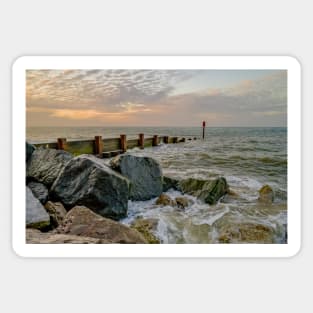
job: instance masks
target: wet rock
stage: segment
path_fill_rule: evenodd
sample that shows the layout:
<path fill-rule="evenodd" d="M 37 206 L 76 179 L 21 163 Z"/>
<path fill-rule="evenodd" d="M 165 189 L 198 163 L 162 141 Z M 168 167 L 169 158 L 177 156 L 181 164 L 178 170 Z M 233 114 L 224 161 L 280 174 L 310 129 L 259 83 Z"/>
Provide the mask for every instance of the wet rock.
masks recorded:
<path fill-rule="evenodd" d="M 131 200 L 140 201 L 148 200 L 161 194 L 163 189 L 162 180 L 163 182 L 162 174 L 162 170 L 160 165 L 157 161 L 152 158 L 148 157 L 141 157 L 125 154 L 126 155 L 121 155 L 111 160 L 110 164 L 111 168 L 119 172 L 130 180 L 131 184 L 129 197 Z"/>
<path fill-rule="evenodd" d="M 48 198 L 48 190 L 46 186 L 44 184 L 36 182 L 32 181 L 34 182 L 27 183 L 29 184 L 27 186 L 31 189 L 34 196 L 43 204 L 44 204 L 47 202 Z"/>
<path fill-rule="evenodd" d="M 170 189 L 172 189 L 180 191 L 179 184 L 179 180 L 166 176 L 163 176 L 163 192 L 165 192 L 169 190 Z"/>
<path fill-rule="evenodd" d="M 30 188 L 26 187 L 26 226 L 32 228 L 42 229 L 46 229 L 49 225 L 50 223 L 50 219 L 49 215 L 46 211 L 42 204 L 40 202 L 33 194 Z"/>
<path fill-rule="evenodd" d="M 274 200 L 274 192 L 272 188 L 268 185 L 264 185 L 259 191 L 259 196 L 258 200 L 263 203 L 272 203 Z"/>
<path fill-rule="evenodd" d="M 161 194 L 158 199 L 157 199 L 155 204 L 157 205 L 168 206 L 176 206 L 176 203 L 172 198 L 165 194 Z"/>
<path fill-rule="evenodd" d="M 267 244 L 275 243 L 274 237 L 274 230 L 270 227 L 265 225 L 249 223 L 243 223 L 239 224 L 233 224 L 225 226 L 220 230 L 219 242 L 222 243 L 262 243 Z"/>
<path fill-rule="evenodd" d="M 26 243 L 31 244 L 98 244 L 109 243 L 107 240 L 89 237 L 80 236 L 64 234 L 46 233 L 40 232 L 39 230 L 33 229 L 26 229 Z"/>
<path fill-rule="evenodd" d="M 233 190 L 232 189 L 228 189 L 227 193 L 229 196 L 237 198 L 239 196 L 238 193 L 237 193 Z"/>
<path fill-rule="evenodd" d="M 216 204 L 219 199 L 227 193 L 228 189 L 228 185 L 226 180 L 224 177 L 220 177 L 211 181 L 202 180 L 191 178 L 180 181 L 179 185 L 183 193 L 190 194 L 197 197 L 205 202 L 209 204 Z"/>
<path fill-rule="evenodd" d="M 62 203 L 58 202 L 54 203 L 54 202 L 49 201 L 45 204 L 45 208 L 48 213 L 50 217 L 50 221 L 52 226 L 54 227 L 58 227 L 62 222 L 67 213 L 67 212 Z"/>
<path fill-rule="evenodd" d="M 32 155 L 32 154 L 36 148 L 34 148 L 36 147 L 32 145 L 27 142 L 26 143 L 26 161 L 27 163 L 30 159 Z"/>
<path fill-rule="evenodd" d="M 42 183 L 49 188 L 53 183 L 68 161 L 72 159 L 72 155 L 69 153 L 62 150 L 48 149 L 41 148 L 34 150 L 33 154 L 27 165 L 27 180 L 34 180 Z"/>
<path fill-rule="evenodd" d="M 188 207 L 189 203 L 189 202 L 188 198 L 184 197 L 176 197 L 175 200 L 176 202 L 178 207 L 182 209 L 184 209 Z"/>
<path fill-rule="evenodd" d="M 129 180 L 106 166 L 102 160 L 92 155 L 81 155 L 70 160 L 66 165 L 56 180 L 51 189 L 49 194 L 50 198 L 63 203 L 66 208 L 71 208 L 77 205 L 84 205 L 100 215 L 114 219 L 118 219 L 126 216 L 127 212 L 129 191 Z"/>
<path fill-rule="evenodd" d="M 103 217 L 95 213 L 89 209 L 83 206 L 76 206 L 69 211 L 65 217 L 62 224 L 57 229 L 58 233 L 65 234 L 88 237 L 103 239 L 110 243 L 127 243 L 131 244 L 140 243 L 147 243 L 144 237 L 137 231 L 127 226 L 115 221 Z"/>
<path fill-rule="evenodd" d="M 158 221 L 157 219 L 146 219 L 138 218 L 131 224 L 131 228 L 136 230 L 141 233 L 148 243 L 153 244 L 159 244 L 160 240 L 153 234 L 153 231 L 155 231 L 157 227 Z"/>
<path fill-rule="evenodd" d="M 183 193 L 194 194 L 202 190 L 206 182 L 207 181 L 193 178 L 190 178 L 182 180 L 179 183 L 179 187 L 180 187 Z"/>

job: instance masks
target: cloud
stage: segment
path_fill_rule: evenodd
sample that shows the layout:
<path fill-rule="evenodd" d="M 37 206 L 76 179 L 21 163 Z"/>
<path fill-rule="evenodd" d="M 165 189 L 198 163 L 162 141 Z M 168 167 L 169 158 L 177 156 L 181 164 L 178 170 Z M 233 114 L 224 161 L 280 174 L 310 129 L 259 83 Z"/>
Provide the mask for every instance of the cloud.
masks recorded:
<path fill-rule="evenodd" d="M 287 113 L 287 71 L 273 71 L 268 75 L 266 70 L 261 77 L 254 79 L 242 79 L 227 87 L 214 87 L 208 86 L 199 91 L 178 94 L 173 92 L 179 83 L 192 81 L 200 72 L 195 70 L 107 70 L 90 69 L 92 70 L 27 70 L 27 88 L 26 97 L 28 118 L 36 122 L 46 114 L 46 119 L 50 121 L 65 125 L 68 121 L 83 121 L 92 125 L 97 121 L 108 124 L 115 123 L 122 120 L 129 125 L 133 124 L 160 125 L 196 125 L 202 120 L 206 120 L 214 126 L 225 125 L 285 125 Z M 201 69 L 201 78 L 205 73 Z"/>
<path fill-rule="evenodd" d="M 144 102 L 153 103 L 161 100 L 167 97 L 177 81 L 189 78 L 189 75 L 183 71 L 178 71 L 162 70 L 158 71 L 150 70 L 32 70 L 27 72 L 27 107 L 38 106 L 53 108 L 66 108 L 70 109 L 78 105 L 80 108 L 104 110 L 114 111 L 116 106 L 130 102 Z"/>

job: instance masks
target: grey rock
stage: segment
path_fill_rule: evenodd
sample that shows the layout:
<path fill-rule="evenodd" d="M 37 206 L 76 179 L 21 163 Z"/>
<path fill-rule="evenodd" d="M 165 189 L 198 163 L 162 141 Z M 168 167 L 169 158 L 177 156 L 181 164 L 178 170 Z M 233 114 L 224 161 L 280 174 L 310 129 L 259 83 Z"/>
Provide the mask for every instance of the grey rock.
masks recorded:
<path fill-rule="evenodd" d="M 47 202 L 48 198 L 48 190 L 44 184 L 32 181 L 33 182 L 27 183 L 29 184 L 27 186 L 31 189 L 34 196 L 43 204 L 44 204 Z"/>
<path fill-rule="evenodd" d="M 32 145 L 27 142 L 26 143 L 26 161 L 27 163 L 29 159 L 30 160 L 31 157 L 34 150 L 36 149 L 35 146 Z"/>
<path fill-rule="evenodd" d="M 95 212 L 103 216 L 118 219 L 127 216 L 129 188 L 129 183 L 128 179 L 117 173 L 103 163 L 104 161 L 92 155 L 80 155 L 70 160 L 66 165 L 56 180 L 51 188 L 49 196 L 51 200 L 61 201 L 67 209 L 77 205 L 83 205 L 89 208 Z"/>
<path fill-rule="evenodd" d="M 179 180 L 166 176 L 163 176 L 163 192 L 165 192 L 169 190 L 170 189 L 172 189 L 180 191 Z"/>
<path fill-rule="evenodd" d="M 62 223 L 65 216 L 66 216 L 67 212 L 62 203 L 58 202 L 54 203 L 54 202 L 49 201 L 45 204 L 45 208 L 48 213 L 50 216 L 50 220 L 53 227 L 57 227 Z"/>
<path fill-rule="evenodd" d="M 26 226 L 28 227 L 40 229 L 44 229 L 49 226 L 50 222 L 50 218 L 48 213 L 47 213 L 45 209 L 38 199 L 34 196 L 30 188 L 26 187 Z"/>
<path fill-rule="evenodd" d="M 67 162 L 73 158 L 72 154 L 62 150 L 51 149 L 39 148 L 34 151 L 30 160 L 27 165 L 27 179 L 37 181 L 42 183 L 49 188 L 53 183 L 64 167 Z"/>
<path fill-rule="evenodd" d="M 119 172 L 130 180 L 131 184 L 130 189 L 130 193 L 129 198 L 132 200 L 139 201 L 148 200 L 154 197 L 160 196 L 163 190 L 162 180 L 163 182 L 162 174 L 162 170 L 160 165 L 157 161 L 152 158 L 148 157 L 141 157 L 125 154 L 127 155 L 121 155 L 111 160 L 110 165 L 113 169 Z"/>
<path fill-rule="evenodd" d="M 224 177 L 220 177 L 216 179 L 211 181 L 210 181 L 191 178 L 180 181 L 179 185 L 183 193 L 190 194 L 197 197 L 205 202 L 209 204 L 216 204 L 219 199 L 227 193 L 229 187 L 225 178 Z"/>

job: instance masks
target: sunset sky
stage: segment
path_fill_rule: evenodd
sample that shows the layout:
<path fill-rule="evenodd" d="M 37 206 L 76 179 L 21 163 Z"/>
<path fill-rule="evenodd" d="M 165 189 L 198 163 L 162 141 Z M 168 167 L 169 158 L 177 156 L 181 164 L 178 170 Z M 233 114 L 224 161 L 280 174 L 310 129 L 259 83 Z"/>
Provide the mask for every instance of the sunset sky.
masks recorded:
<path fill-rule="evenodd" d="M 27 127 L 36 126 L 199 126 L 202 120 L 206 120 L 208 126 L 286 126 L 287 120 L 287 72 L 282 70 L 131 70 L 27 70 L 26 100 L 27 122 Z"/>

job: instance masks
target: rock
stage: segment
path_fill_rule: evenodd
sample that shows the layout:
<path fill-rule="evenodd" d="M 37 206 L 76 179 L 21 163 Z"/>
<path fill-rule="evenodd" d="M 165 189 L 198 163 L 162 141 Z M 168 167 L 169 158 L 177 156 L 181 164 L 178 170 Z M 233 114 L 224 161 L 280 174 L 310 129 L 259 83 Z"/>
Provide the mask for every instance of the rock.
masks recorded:
<path fill-rule="evenodd" d="M 62 222 L 67 213 L 67 212 L 62 203 L 58 202 L 54 203 L 54 202 L 49 201 L 45 204 L 45 208 L 48 213 L 50 217 L 51 225 L 54 227 L 58 227 Z"/>
<path fill-rule="evenodd" d="M 47 202 L 48 198 L 48 190 L 44 184 L 32 181 L 33 182 L 28 183 L 28 185 L 27 185 L 31 190 L 34 196 L 43 204 L 44 204 Z"/>
<path fill-rule="evenodd" d="M 111 160 L 110 165 L 113 169 L 119 172 L 130 180 L 131 184 L 130 189 L 130 196 L 129 196 L 131 200 L 139 201 L 148 200 L 161 194 L 163 189 L 162 182 L 162 170 L 158 162 L 152 158 L 148 157 L 141 157 L 125 154 L 126 155 L 121 155 Z"/>
<path fill-rule="evenodd" d="M 158 220 L 156 219 L 146 219 L 138 218 L 131 224 L 131 228 L 136 230 L 141 233 L 148 243 L 153 244 L 158 244 L 161 242 L 160 241 L 153 233 L 154 230 L 155 232 L 158 222 Z"/>
<path fill-rule="evenodd" d="M 163 192 L 165 192 L 169 190 L 170 189 L 172 189 L 180 191 L 179 184 L 179 180 L 170 177 L 164 176 L 163 177 Z"/>
<path fill-rule="evenodd" d="M 274 200 L 274 192 L 272 188 L 268 185 L 264 185 L 259 191 L 259 196 L 258 200 L 263 203 L 272 203 Z"/>
<path fill-rule="evenodd" d="M 26 243 L 31 244 L 98 244 L 109 243 L 107 240 L 89 237 L 87 237 L 72 235 L 65 234 L 47 233 L 40 232 L 39 230 L 33 229 L 26 229 Z"/>
<path fill-rule="evenodd" d="M 235 198 L 239 197 L 238 193 L 237 193 L 233 190 L 232 189 L 228 189 L 227 194 L 232 197 L 236 197 Z"/>
<path fill-rule="evenodd" d="M 157 199 L 155 204 L 157 205 L 168 206 L 176 206 L 176 203 L 172 198 L 165 194 L 161 194 L 158 199 Z"/>
<path fill-rule="evenodd" d="M 190 194 L 197 197 L 205 202 L 209 204 L 216 204 L 219 199 L 227 193 L 228 189 L 228 185 L 226 180 L 224 177 L 220 177 L 212 181 L 201 180 L 192 178 L 186 179 L 179 182 L 179 185 L 183 193 Z"/>
<path fill-rule="evenodd" d="M 103 160 L 99 159 L 92 155 L 80 155 L 70 160 L 66 165 L 52 186 L 49 194 L 50 198 L 63 203 L 66 208 L 71 208 L 77 205 L 83 205 L 89 208 L 95 212 L 103 216 L 118 219 L 127 216 L 129 189 L 129 183 L 128 179 L 117 173 L 104 164 Z"/>
<path fill-rule="evenodd" d="M 76 206 L 70 210 L 65 217 L 61 226 L 57 228 L 58 233 L 72 235 L 87 237 L 97 238 L 105 240 L 109 243 L 127 243 L 131 244 L 140 243 L 147 243 L 143 236 L 137 231 L 127 226 L 115 221 L 103 217 L 95 213 L 89 209 L 83 206 Z"/>
<path fill-rule="evenodd" d="M 187 179 L 182 180 L 179 182 L 179 186 L 182 192 L 185 193 L 194 195 L 195 194 L 201 191 L 207 181 L 193 178 L 189 178 Z"/>
<path fill-rule="evenodd" d="M 62 150 L 49 149 L 39 148 L 34 151 L 30 160 L 27 165 L 27 180 L 34 180 L 42 183 L 49 188 L 53 183 L 68 161 L 72 159 L 73 156 L 69 153 Z"/>
<path fill-rule="evenodd" d="M 242 223 L 240 224 L 233 224 L 222 227 L 220 231 L 219 242 L 222 243 L 270 243 L 268 244 L 275 243 L 274 237 L 275 238 L 273 229 L 267 226 L 259 224 L 247 223 Z"/>
<path fill-rule="evenodd" d="M 30 159 L 34 150 L 36 149 L 35 146 L 32 145 L 27 142 L 26 143 L 26 161 L 27 163 Z"/>
<path fill-rule="evenodd" d="M 33 194 L 30 188 L 26 187 L 26 226 L 31 228 L 44 229 L 48 227 L 50 223 L 50 219 L 49 215 L 46 211 L 42 204 L 40 202 Z"/>
<path fill-rule="evenodd" d="M 178 207 L 182 209 L 185 209 L 187 206 L 188 208 L 189 202 L 188 198 L 184 197 L 176 197 L 175 200 L 176 202 Z"/>

